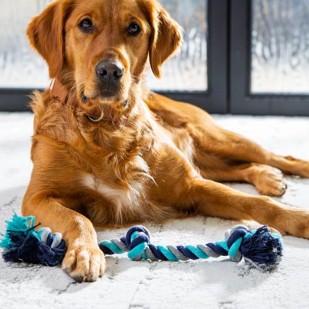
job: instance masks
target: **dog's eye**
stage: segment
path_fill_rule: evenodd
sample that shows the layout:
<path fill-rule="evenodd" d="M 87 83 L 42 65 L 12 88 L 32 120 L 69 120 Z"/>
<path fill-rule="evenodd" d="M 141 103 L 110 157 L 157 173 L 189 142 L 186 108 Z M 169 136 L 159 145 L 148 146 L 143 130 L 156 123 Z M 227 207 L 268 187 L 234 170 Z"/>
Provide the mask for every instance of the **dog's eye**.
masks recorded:
<path fill-rule="evenodd" d="M 94 27 L 92 20 L 90 18 L 86 18 L 82 20 L 79 24 L 80 25 L 78 25 L 81 30 L 82 31 L 86 33 L 89 33 L 93 31 Z"/>
<path fill-rule="evenodd" d="M 135 22 L 132 22 L 129 26 L 128 30 L 129 34 L 135 36 L 139 34 L 141 30 L 140 26 Z"/>

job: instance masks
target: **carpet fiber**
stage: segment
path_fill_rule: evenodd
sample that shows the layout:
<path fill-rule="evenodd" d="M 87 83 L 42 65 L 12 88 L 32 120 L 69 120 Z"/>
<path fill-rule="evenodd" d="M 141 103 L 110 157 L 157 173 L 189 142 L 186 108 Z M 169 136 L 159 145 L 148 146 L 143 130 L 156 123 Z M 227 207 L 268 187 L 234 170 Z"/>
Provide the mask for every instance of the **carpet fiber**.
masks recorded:
<path fill-rule="evenodd" d="M 93 283 L 77 284 L 58 267 L 52 268 L 22 264 L 6 264 L 0 258 L 0 308 L 54 308 L 118 308 L 225 308 L 308 308 L 309 304 L 308 284 L 309 286 L 309 241 L 292 237 L 284 237 L 284 256 L 278 269 L 270 273 L 262 273 L 245 265 L 229 262 L 224 259 L 176 263 L 168 262 L 132 262 L 124 256 L 107 258 L 107 270 L 104 277 Z M 0 119 L 0 232 L 5 230 L 4 220 L 10 218 L 14 210 L 20 215 L 21 201 L 31 174 L 30 143 L 32 131 L 32 114 L 9 114 L 2 113 Z M 268 149 L 284 155 L 291 155 L 309 160 L 309 145 L 308 140 L 309 118 L 215 116 L 216 120 L 224 127 L 238 132 L 250 137 Z M 232 227 L 236 222 L 211 218 L 196 217 L 184 220 L 175 220 L 159 225 L 147 225 L 152 234 L 153 243 L 162 244 L 195 244 L 222 239 L 226 229 Z M 292 177 L 287 177 L 288 191 L 280 201 L 300 208 L 309 208 L 309 180 Z M 98 239 L 108 239 L 120 236 L 126 229 L 98 232 Z M 244 184 L 228 184 L 238 190 L 258 194 L 252 186 Z"/>

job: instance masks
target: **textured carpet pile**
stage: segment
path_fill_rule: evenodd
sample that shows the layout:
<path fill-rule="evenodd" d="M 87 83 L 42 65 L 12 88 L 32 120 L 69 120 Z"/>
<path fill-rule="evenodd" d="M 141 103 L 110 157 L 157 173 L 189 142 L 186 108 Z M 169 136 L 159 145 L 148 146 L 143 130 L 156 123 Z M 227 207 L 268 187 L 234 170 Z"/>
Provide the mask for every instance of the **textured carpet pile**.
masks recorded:
<path fill-rule="evenodd" d="M 124 257 L 107 257 L 107 270 L 105 276 L 94 283 L 77 284 L 59 268 L 52 268 L 22 264 L 5 264 L 0 258 L 0 308 L 53 308 L 115 308 L 225 308 L 309 308 L 309 241 L 292 237 L 284 237 L 284 257 L 278 269 L 270 273 L 262 273 L 247 266 L 221 260 L 191 261 L 181 263 L 157 262 L 133 262 Z M 30 143 L 32 131 L 32 115 L 17 113 L 11 114 L 1 113 L 0 118 L 0 231 L 4 231 L 4 220 L 12 216 L 12 210 L 20 214 L 21 201 L 29 179 L 32 167 L 30 159 Z M 261 117 L 237 116 L 215 116 L 217 122 L 226 128 L 244 134 L 258 142 L 268 149 L 283 155 L 291 155 L 309 160 L 309 118 Z M 152 234 L 153 242 L 164 244 L 175 244 L 198 243 L 221 239 L 225 230 L 233 226 L 236 222 L 210 218 L 197 217 L 184 220 L 170 221 L 161 225 L 147 225 Z M 301 208 L 309 208 L 309 180 L 292 177 L 287 177 L 288 191 L 279 201 Z M 98 239 L 109 239 L 121 235 L 126 229 L 104 231 L 98 233 Z M 228 184 L 238 190 L 258 194 L 252 186 L 245 184 Z"/>

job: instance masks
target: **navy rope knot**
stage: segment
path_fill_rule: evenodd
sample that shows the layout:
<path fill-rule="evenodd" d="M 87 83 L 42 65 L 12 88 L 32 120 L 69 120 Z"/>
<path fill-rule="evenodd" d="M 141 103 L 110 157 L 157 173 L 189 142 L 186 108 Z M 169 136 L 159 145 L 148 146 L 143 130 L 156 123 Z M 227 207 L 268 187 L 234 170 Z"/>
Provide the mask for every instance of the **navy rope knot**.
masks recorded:
<path fill-rule="evenodd" d="M 226 252 L 230 257 L 234 261 L 240 261 L 242 257 L 260 265 L 265 267 L 268 265 L 275 265 L 279 263 L 282 255 L 282 248 L 281 237 L 279 234 L 271 233 L 267 227 L 263 226 L 254 231 L 250 231 L 247 227 L 243 226 L 235 226 L 230 232 L 227 236 L 226 242 L 227 248 Z"/>
<path fill-rule="evenodd" d="M 270 233 L 268 228 L 266 226 L 262 226 L 253 233 L 252 233 L 251 237 L 245 238 L 241 245 L 240 250 L 244 257 L 252 261 L 261 265 L 275 265 L 279 263 L 283 254 L 282 244 L 280 234 Z"/>

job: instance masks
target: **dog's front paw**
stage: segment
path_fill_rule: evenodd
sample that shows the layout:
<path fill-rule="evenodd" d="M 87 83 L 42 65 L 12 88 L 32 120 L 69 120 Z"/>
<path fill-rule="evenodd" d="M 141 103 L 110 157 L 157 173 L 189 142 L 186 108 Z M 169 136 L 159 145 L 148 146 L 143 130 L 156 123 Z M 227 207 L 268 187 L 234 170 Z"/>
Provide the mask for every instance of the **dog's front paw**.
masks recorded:
<path fill-rule="evenodd" d="M 91 247 L 86 245 L 70 246 L 62 263 L 62 268 L 75 280 L 79 282 L 84 282 L 82 281 L 91 282 L 95 281 L 102 276 L 105 270 L 105 258 L 103 253 L 98 246 Z"/>

